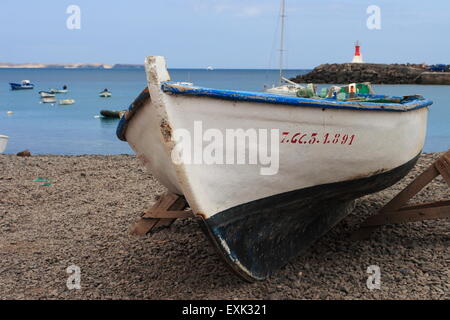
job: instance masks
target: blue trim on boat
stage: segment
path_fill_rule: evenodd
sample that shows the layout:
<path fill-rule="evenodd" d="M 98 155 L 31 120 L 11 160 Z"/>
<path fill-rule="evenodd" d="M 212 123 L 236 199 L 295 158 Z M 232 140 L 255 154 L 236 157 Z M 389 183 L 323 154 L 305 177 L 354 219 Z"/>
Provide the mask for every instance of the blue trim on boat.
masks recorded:
<path fill-rule="evenodd" d="M 335 109 L 343 109 L 373 111 L 405 112 L 430 106 L 433 102 L 424 98 L 412 96 L 407 97 L 404 103 L 385 103 L 363 102 L 353 102 L 339 101 L 332 98 L 318 99 L 312 99 L 278 95 L 261 92 L 253 92 L 213 89 L 182 85 L 182 84 L 174 82 L 164 82 L 161 86 L 162 91 L 172 94 L 187 95 L 205 97 L 235 101 L 240 101 L 286 105 L 301 107 L 313 107 Z M 129 122 L 136 112 L 143 106 L 145 101 L 150 98 L 148 88 L 145 88 L 134 102 L 130 106 L 125 115 L 120 120 L 116 132 L 117 137 L 122 141 L 126 141 L 125 133 Z M 404 98 L 406 97 L 389 97 L 381 95 L 360 95 L 374 99 L 391 98 Z"/>
<path fill-rule="evenodd" d="M 117 136 L 119 140 L 123 141 L 127 141 L 125 136 L 126 128 L 126 127 L 128 123 L 126 118 L 124 117 L 122 117 L 119 122 L 116 131 L 116 136 Z"/>
<path fill-rule="evenodd" d="M 150 97 L 147 86 L 133 102 L 125 113 L 120 119 L 118 126 L 116 130 L 116 134 L 119 139 L 123 141 L 127 141 L 125 135 L 129 121 L 134 115 L 138 110 L 142 108 L 147 100 L 151 98 Z"/>
<path fill-rule="evenodd" d="M 429 100 L 417 97 L 404 103 L 385 103 L 363 102 L 340 101 L 332 99 L 316 99 L 277 95 L 263 92 L 253 92 L 215 89 L 181 85 L 175 82 L 163 82 L 160 87 L 164 92 L 173 94 L 206 97 L 227 100 L 275 104 L 296 106 L 341 109 L 386 111 L 403 112 L 422 108 L 430 106 L 433 102 Z M 398 97 L 391 97 L 374 95 L 373 98 L 400 98 Z"/>

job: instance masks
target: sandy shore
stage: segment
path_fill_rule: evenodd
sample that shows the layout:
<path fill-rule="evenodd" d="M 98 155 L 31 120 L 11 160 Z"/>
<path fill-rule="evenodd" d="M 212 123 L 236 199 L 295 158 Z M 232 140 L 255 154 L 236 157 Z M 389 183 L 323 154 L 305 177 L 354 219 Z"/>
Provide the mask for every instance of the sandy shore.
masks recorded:
<path fill-rule="evenodd" d="M 353 242 L 348 237 L 367 216 L 371 215 L 437 158 L 440 154 L 424 154 L 415 169 L 398 184 L 385 191 L 359 199 L 355 211 L 311 248 L 305 256 L 298 258 L 264 282 L 249 284 L 240 280 L 226 268 L 209 243 L 194 219 L 176 221 L 171 228 L 146 237 L 135 237 L 128 234 L 128 228 L 138 217 L 140 212 L 152 204 L 157 196 L 166 190 L 141 167 L 134 156 L 37 156 L 21 158 L 12 155 L 0 155 L 0 299 L 239 299 L 449 299 L 450 257 L 450 220 L 420 222 L 382 227 L 369 241 Z M 426 201 L 450 197 L 450 192 L 443 180 L 438 178 L 413 200 Z M 370 291 L 366 286 L 367 275 L 366 270 L 369 265 L 378 265 L 381 269 L 381 289 Z M 81 290 L 68 290 L 66 267 L 77 264 L 81 269 Z M 46 178 L 49 182 L 33 182 L 39 178 Z"/>

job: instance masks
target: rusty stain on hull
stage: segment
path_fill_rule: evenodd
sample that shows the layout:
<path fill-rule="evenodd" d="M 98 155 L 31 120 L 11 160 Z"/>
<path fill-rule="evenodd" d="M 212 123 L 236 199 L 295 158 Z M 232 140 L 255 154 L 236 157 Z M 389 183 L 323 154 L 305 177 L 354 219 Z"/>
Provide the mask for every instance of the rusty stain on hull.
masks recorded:
<path fill-rule="evenodd" d="M 167 143 L 171 141 L 172 135 L 172 129 L 170 125 L 167 120 L 163 119 L 161 122 L 160 126 L 161 132 L 165 142 Z"/>
<path fill-rule="evenodd" d="M 139 154 L 138 153 L 137 158 L 141 163 L 142 165 L 146 167 L 150 164 L 150 160 L 143 154 Z"/>

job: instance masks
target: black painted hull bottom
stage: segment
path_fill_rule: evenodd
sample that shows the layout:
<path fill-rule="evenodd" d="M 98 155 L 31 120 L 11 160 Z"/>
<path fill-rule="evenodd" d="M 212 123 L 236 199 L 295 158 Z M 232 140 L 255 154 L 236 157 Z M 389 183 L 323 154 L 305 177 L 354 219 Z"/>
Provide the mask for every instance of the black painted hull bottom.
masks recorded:
<path fill-rule="evenodd" d="M 248 281 L 262 280 L 267 278 L 274 271 L 282 267 L 292 259 L 300 255 L 317 240 L 353 210 L 354 206 L 354 200 L 362 196 L 382 190 L 396 183 L 412 169 L 421 154 L 401 166 L 390 171 L 364 178 L 348 181 L 321 185 L 276 195 L 237 206 L 224 211 L 204 220 L 204 230 L 227 263 L 238 275 Z"/>

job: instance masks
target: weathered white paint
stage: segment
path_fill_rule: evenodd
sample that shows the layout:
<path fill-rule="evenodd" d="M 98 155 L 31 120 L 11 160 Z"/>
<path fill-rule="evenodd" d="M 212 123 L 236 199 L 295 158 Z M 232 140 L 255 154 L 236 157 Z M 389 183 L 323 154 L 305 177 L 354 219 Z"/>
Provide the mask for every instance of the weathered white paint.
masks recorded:
<path fill-rule="evenodd" d="M 9 137 L 4 135 L 0 135 L 0 153 L 4 152 L 6 148 L 8 141 Z"/>
<path fill-rule="evenodd" d="M 149 57 L 146 61 L 146 68 L 151 99 L 130 121 L 126 134 L 127 141 L 154 176 L 171 191 L 180 194 L 184 194 L 194 212 L 207 218 L 226 209 L 251 201 L 286 192 L 322 184 L 356 179 L 387 171 L 397 167 L 412 159 L 422 150 L 425 138 L 428 108 L 423 108 L 406 112 L 394 112 L 330 109 L 229 101 L 203 97 L 169 94 L 162 92 L 160 88 L 161 82 L 170 80 L 163 57 Z M 223 132 L 227 129 L 280 129 L 280 132 L 330 133 L 355 134 L 356 138 L 352 146 L 337 144 L 280 144 L 280 166 L 278 175 L 268 176 L 260 175 L 259 167 L 254 165 L 204 165 L 186 164 L 174 165 L 171 159 L 171 151 L 175 145 L 170 136 L 172 130 L 183 127 L 193 133 L 194 121 L 202 121 L 204 129 L 216 128 Z"/>

